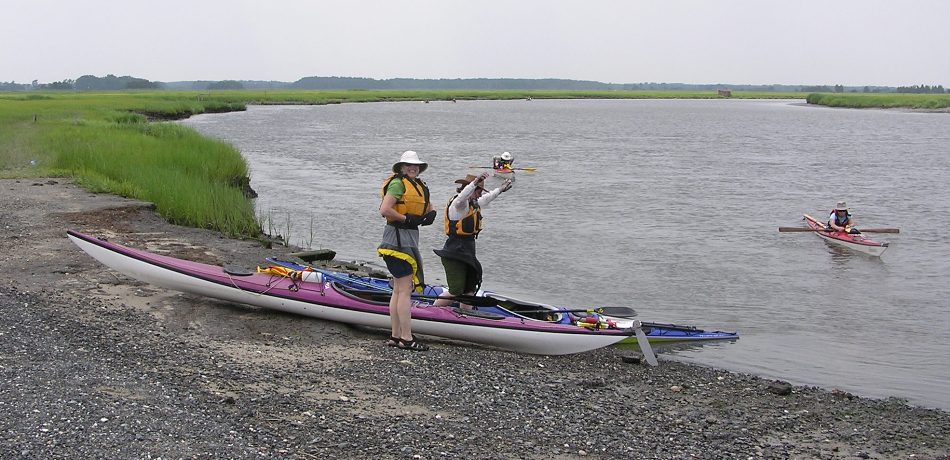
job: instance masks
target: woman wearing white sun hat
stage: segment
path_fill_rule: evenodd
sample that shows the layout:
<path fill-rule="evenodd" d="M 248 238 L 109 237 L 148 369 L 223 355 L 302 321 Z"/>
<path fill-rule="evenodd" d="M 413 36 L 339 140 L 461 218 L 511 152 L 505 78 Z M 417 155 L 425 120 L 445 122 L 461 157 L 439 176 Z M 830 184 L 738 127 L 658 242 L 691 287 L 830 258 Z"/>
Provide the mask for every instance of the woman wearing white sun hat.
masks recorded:
<path fill-rule="evenodd" d="M 424 285 L 423 263 L 419 248 L 419 226 L 432 225 L 437 214 L 431 202 L 428 187 L 418 176 L 427 169 L 427 163 L 421 161 L 415 151 L 405 151 L 392 168 L 393 174 L 385 180 L 381 189 L 382 200 L 379 210 L 382 217 L 386 219 L 382 243 L 378 246 L 378 253 L 384 260 L 393 278 L 393 292 L 390 299 L 391 333 L 388 345 L 410 350 L 425 351 L 429 347 L 416 341 L 411 332 L 411 295 L 416 288 Z"/>

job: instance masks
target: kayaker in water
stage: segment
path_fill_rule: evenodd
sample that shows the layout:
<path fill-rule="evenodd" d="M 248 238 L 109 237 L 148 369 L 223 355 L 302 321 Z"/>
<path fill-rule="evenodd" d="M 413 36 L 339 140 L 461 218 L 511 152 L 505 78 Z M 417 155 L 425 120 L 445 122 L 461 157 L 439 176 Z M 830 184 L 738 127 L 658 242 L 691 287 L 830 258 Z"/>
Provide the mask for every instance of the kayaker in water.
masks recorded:
<path fill-rule="evenodd" d="M 443 249 L 434 251 L 441 259 L 445 272 L 450 296 L 474 295 L 480 287 L 482 279 L 482 267 L 476 256 L 476 237 L 482 229 L 482 219 L 481 210 L 501 194 L 512 187 L 512 180 L 507 180 L 499 187 L 487 193 L 483 185 L 485 179 L 491 176 L 491 172 L 485 172 L 478 176 L 469 175 L 454 182 L 459 184 L 457 194 L 448 204 L 444 216 L 446 238 Z M 435 302 L 436 305 L 450 305 L 451 301 L 447 299 L 440 299 Z M 461 308 L 471 310 L 471 306 L 462 303 Z"/>
<path fill-rule="evenodd" d="M 384 181 L 381 191 L 382 200 L 379 210 L 381 215 L 387 221 L 378 253 L 384 260 L 393 278 L 393 292 L 390 299 L 391 333 L 388 345 L 410 350 L 425 351 L 429 347 L 417 341 L 411 333 L 411 296 L 416 287 L 424 286 L 423 262 L 419 249 L 419 226 L 431 225 L 437 215 L 431 202 L 428 187 L 418 176 L 427 169 L 427 163 L 421 161 L 415 151 L 405 151 L 392 168 L 393 174 Z"/>
<path fill-rule="evenodd" d="M 513 155 L 509 152 L 504 152 L 499 156 L 493 156 L 493 168 L 497 170 L 508 170 L 512 169 L 513 165 Z"/>
<path fill-rule="evenodd" d="M 854 224 L 851 214 L 845 201 L 839 201 L 831 213 L 827 225 L 828 228 L 836 231 L 847 232 L 854 234 L 861 233 L 857 230 L 852 228 Z"/>

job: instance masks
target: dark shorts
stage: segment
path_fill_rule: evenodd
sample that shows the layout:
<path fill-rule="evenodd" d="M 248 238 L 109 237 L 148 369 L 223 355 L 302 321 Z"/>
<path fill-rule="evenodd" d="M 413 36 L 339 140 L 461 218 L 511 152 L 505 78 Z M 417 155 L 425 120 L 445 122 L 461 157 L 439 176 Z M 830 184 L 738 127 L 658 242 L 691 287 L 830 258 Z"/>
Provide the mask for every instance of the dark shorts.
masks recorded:
<path fill-rule="evenodd" d="M 467 263 L 454 259 L 446 258 L 442 258 L 442 263 L 444 267 L 446 278 L 450 294 L 455 295 L 462 295 L 468 293 L 474 293 L 477 289 L 480 282 L 476 270 Z"/>
<path fill-rule="evenodd" d="M 383 259 L 389 271 L 394 278 L 401 278 L 407 276 L 412 275 L 413 271 L 412 267 L 407 261 L 390 256 L 384 256 Z"/>

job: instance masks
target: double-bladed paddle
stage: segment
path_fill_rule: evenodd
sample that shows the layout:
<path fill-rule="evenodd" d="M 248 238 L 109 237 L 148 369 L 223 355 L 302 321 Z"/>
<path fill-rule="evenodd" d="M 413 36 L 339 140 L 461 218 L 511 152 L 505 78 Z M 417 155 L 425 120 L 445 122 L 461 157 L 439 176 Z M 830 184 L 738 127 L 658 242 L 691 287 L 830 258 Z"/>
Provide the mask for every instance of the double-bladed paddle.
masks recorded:
<path fill-rule="evenodd" d="M 505 168 L 510 170 L 517 171 L 534 172 L 538 169 L 534 167 L 519 168 Z M 470 166 L 470 168 L 489 169 L 494 169 L 496 168 L 485 166 Z"/>
<path fill-rule="evenodd" d="M 900 230 L 897 228 L 861 228 L 859 232 L 866 233 L 900 233 Z M 829 231 L 825 229 L 819 229 L 796 227 L 779 227 L 778 230 L 780 232 L 804 232 Z"/>
<path fill-rule="evenodd" d="M 376 286 L 370 282 L 364 281 L 358 278 L 354 278 L 332 274 L 322 270 L 314 270 L 320 273 L 325 277 L 331 280 L 343 283 L 351 283 L 359 285 L 370 289 L 347 289 L 346 293 L 370 295 L 376 297 L 389 299 L 392 293 L 392 289 Z M 467 295 L 453 296 L 431 296 L 413 293 L 411 298 L 418 299 L 422 299 L 437 300 L 442 299 L 452 301 L 456 301 L 470 305 L 477 306 L 498 306 L 503 300 L 482 296 L 471 296 Z M 287 264 L 287 262 L 273 257 L 270 261 L 281 264 Z M 630 311 L 623 311 L 618 313 L 637 314 L 631 309 L 627 309 Z M 576 310 L 579 311 L 589 311 L 587 310 Z"/>
<path fill-rule="evenodd" d="M 619 306 L 619 307 L 580 308 L 576 309 L 548 309 L 526 310 L 509 310 L 515 313 L 519 314 L 532 313 L 596 313 L 604 315 L 625 318 L 632 318 L 637 316 L 637 312 L 632 308 Z M 504 308 L 503 301 L 497 301 Z"/>
<path fill-rule="evenodd" d="M 503 301 L 489 297 L 463 295 L 457 296 L 434 296 L 418 294 L 412 294 L 412 299 L 444 300 L 455 301 L 475 306 L 497 306 Z M 387 299 L 391 297 L 392 292 L 371 289 L 367 290 L 346 289 L 345 292 L 353 294 L 362 294 Z"/>
<path fill-rule="evenodd" d="M 620 306 L 612 307 L 608 307 L 565 309 L 508 310 L 518 314 L 533 313 L 595 313 L 623 318 L 634 318 L 638 313 L 632 308 Z M 413 294 L 412 299 L 421 299 L 444 300 L 455 301 L 475 306 L 498 306 L 505 307 L 505 303 L 512 302 L 507 299 L 499 299 L 489 296 L 475 296 L 469 295 L 447 296 L 433 296 L 417 294 Z M 374 290 L 359 290 L 349 289 L 345 292 L 356 294 L 366 294 L 386 298 L 390 297 L 391 293 Z"/>

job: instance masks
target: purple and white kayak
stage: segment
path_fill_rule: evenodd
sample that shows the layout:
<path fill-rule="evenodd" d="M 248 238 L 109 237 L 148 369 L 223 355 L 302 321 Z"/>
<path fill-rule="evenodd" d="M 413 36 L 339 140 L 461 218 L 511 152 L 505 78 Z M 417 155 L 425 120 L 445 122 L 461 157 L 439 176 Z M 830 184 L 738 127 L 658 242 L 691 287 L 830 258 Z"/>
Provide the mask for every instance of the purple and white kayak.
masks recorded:
<path fill-rule="evenodd" d="M 166 288 L 203 296 L 344 323 L 388 329 L 390 325 L 388 302 L 362 297 L 359 292 L 349 292 L 337 283 L 316 273 L 309 273 L 310 281 L 295 280 L 263 273 L 244 273 L 215 266 L 160 255 L 124 246 L 73 231 L 67 231 L 68 237 L 81 249 L 108 267 L 133 278 Z M 570 324 L 557 324 L 511 317 L 486 318 L 461 314 L 454 308 L 435 306 L 428 301 L 413 299 L 412 330 L 417 333 L 467 341 L 527 354 L 560 355 L 584 352 L 612 345 L 638 333 L 640 326 L 622 329 L 591 329 Z"/>

